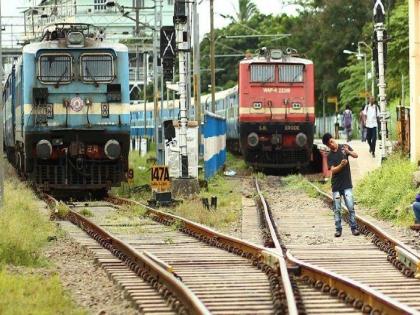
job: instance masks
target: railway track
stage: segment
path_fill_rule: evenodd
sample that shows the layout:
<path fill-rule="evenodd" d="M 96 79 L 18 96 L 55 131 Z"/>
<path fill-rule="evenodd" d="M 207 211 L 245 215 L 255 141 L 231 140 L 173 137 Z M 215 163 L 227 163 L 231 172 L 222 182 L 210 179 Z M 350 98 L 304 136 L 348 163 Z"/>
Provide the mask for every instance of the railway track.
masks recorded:
<path fill-rule="evenodd" d="M 360 229 L 365 236 L 356 237 L 352 236 L 342 237 L 338 243 L 328 236 L 333 236 L 334 228 L 331 210 L 312 207 L 307 207 L 301 211 L 298 200 L 302 197 L 294 191 L 290 203 L 282 206 L 273 202 L 269 206 L 259 187 L 259 181 L 255 181 L 261 203 L 262 218 L 266 228 L 269 243 L 279 251 L 283 252 L 289 267 L 296 269 L 297 283 L 309 285 L 309 287 L 299 287 L 303 305 L 307 297 L 315 296 L 311 289 L 317 289 L 325 294 L 336 297 L 347 304 L 365 313 L 380 314 L 414 314 L 420 312 L 420 283 L 418 279 L 413 278 L 419 271 L 419 259 L 416 252 L 410 248 L 360 217 L 357 218 Z M 264 190 L 270 200 L 278 199 L 280 193 L 277 187 Z M 284 239 L 284 243 L 280 243 L 280 239 Z M 324 312 L 329 312 L 327 306 Z"/>
<path fill-rule="evenodd" d="M 67 217 L 74 224 L 80 227 L 87 235 L 74 227 L 70 232 L 94 253 L 98 262 L 121 287 L 141 312 L 146 313 L 170 314 L 174 313 L 189 314 L 297 314 L 296 305 L 284 258 L 269 250 L 216 232 L 205 227 L 181 218 L 148 208 L 146 217 L 116 217 L 115 212 L 129 204 L 136 204 L 132 201 L 112 198 L 108 202 L 90 203 L 74 203 L 68 204 L 71 209 Z M 94 216 L 89 219 L 79 214 L 84 208 L 92 208 Z"/>

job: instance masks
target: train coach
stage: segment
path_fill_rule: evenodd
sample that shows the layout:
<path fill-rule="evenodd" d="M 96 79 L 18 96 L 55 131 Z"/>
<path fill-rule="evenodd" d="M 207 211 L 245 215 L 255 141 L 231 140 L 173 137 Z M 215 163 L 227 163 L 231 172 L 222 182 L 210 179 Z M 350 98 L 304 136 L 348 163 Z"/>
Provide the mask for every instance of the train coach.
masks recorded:
<path fill-rule="evenodd" d="M 314 69 L 312 61 L 307 59 L 297 57 L 291 50 L 284 52 L 280 50 L 262 50 L 258 56 L 246 58 L 239 63 L 239 78 L 237 86 L 215 93 L 215 113 L 227 119 L 226 145 L 232 151 L 242 153 L 246 163 L 256 168 L 265 169 L 297 169 L 306 167 L 312 159 L 315 124 Z M 132 135 L 143 135 L 145 129 L 148 136 L 153 135 L 153 103 L 146 103 L 146 112 L 143 104 L 131 106 Z M 178 119 L 179 111 L 179 100 L 163 102 L 163 109 L 159 110 L 162 120 L 173 119 Z M 211 95 L 202 95 L 200 100 L 202 109 L 210 109 Z M 189 111 L 190 117 L 194 117 L 194 106 Z M 146 117 L 146 130 L 143 124 Z"/>
<path fill-rule="evenodd" d="M 80 190 L 105 191 L 113 186 L 117 186 L 125 179 L 128 168 L 128 158 L 130 127 L 128 65 L 128 49 L 125 45 L 109 43 L 95 36 L 97 30 L 91 24 L 55 24 L 46 28 L 40 41 L 31 43 L 23 47 L 22 56 L 14 65 L 6 81 L 3 93 L 5 132 L 5 149 L 8 159 L 16 168 L 20 175 L 27 178 L 42 190 Z"/>

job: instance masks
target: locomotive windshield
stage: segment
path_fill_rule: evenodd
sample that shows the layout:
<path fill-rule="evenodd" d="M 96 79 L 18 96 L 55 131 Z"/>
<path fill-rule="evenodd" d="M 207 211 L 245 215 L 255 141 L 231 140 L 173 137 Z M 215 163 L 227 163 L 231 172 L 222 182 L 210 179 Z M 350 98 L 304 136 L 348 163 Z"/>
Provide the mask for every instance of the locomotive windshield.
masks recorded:
<path fill-rule="evenodd" d="M 52 83 L 57 84 L 64 83 L 68 83 L 71 81 L 72 65 L 72 59 L 70 55 L 64 54 L 45 54 L 40 56 L 39 61 L 39 80 L 44 83 Z"/>
<path fill-rule="evenodd" d="M 252 64 L 254 65 L 251 65 L 251 82 L 263 82 L 261 83 L 274 82 L 275 80 L 275 65 L 256 64 Z"/>
<path fill-rule="evenodd" d="M 279 81 L 281 82 L 290 83 L 299 82 L 303 82 L 303 65 L 289 64 L 282 64 L 280 65 L 279 66 Z"/>
<path fill-rule="evenodd" d="M 81 69 L 81 76 L 83 81 L 96 83 L 99 82 L 111 82 L 114 78 L 114 73 L 113 56 L 110 54 L 82 54 L 80 63 Z"/>

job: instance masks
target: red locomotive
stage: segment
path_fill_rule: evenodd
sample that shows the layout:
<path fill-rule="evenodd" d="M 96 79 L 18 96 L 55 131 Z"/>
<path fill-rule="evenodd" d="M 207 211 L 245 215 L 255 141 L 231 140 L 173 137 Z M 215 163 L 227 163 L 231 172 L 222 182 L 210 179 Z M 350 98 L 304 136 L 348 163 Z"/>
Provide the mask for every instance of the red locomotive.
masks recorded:
<path fill-rule="evenodd" d="M 314 134 L 315 110 L 314 87 L 314 67 L 311 60 L 300 58 L 288 50 L 287 54 L 280 50 L 262 50 L 259 56 L 246 58 L 239 63 L 239 133 L 241 150 L 247 163 L 258 168 L 300 168 L 309 164 L 311 158 Z"/>

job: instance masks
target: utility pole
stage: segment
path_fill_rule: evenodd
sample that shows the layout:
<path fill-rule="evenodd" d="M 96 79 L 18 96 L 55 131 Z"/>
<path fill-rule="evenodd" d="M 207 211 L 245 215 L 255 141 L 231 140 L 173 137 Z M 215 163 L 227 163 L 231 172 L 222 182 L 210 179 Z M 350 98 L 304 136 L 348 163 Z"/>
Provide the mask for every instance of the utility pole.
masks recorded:
<path fill-rule="evenodd" d="M 157 27 L 158 14 L 157 11 L 157 0 L 155 0 L 154 13 L 154 18 L 153 41 L 153 65 L 154 87 L 154 136 L 156 147 L 156 157 L 160 165 L 159 147 L 158 124 L 158 95 L 159 91 L 158 86 L 159 82 L 157 66 L 157 58 L 158 60 L 157 51 L 158 40 L 157 36 L 158 36 L 156 27 Z"/>
<path fill-rule="evenodd" d="M 4 173 L 3 152 L 4 148 L 3 147 L 4 134 L 3 133 L 4 128 L 3 115 L 3 79 L 4 75 L 3 70 L 3 62 L 2 49 L 3 45 L 2 40 L 2 21 L 1 4 L 0 0 L 0 207 L 3 207 L 4 203 Z"/>
<path fill-rule="evenodd" d="M 147 111 L 147 94 L 148 74 L 148 62 L 149 58 L 148 53 L 146 50 L 143 54 L 143 58 L 144 76 L 143 97 L 144 99 L 144 135 L 146 138 L 147 134 L 147 119 L 146 115 Z"/>
<path fill-rule="evenodd" d="M 410 58 L 409 73 L 410 97 L 410 161 L 417 164 L 420 159 L 420 124 L 418 123 L 420 120 L 420 98 L 418 97 L 420 94 L 420 19 L 420 1 L 416 0 L 409 0 L 409 54 Z"/>
<path fill-rule="evenodd" d="M 193 72 L 194 92 L 195 118 L 198 123 L 199 129 L 198 142 L 201 143 L 201 88 L 200 65 L 200 53 L 199 30 L 199 23 L 198 4 L 198 0 L 194 0 L 192 5 L 193 25 L 193 57 L 194 61 Z"/>
<path fill-rule="evenodd" d="M 371 58 L 371 96 L 375 98 L 375 78 L 376 78 L 374 61 L 373 50 L 367 43 L 363 41 L 359 41 L 358 44 L 358 48 L 360 53 L 360 46 L 363 45 L 368 49 L 370 50 Z"/>
<path fill-rule="evenodd" d="M 214 114 L 216 110 L 215 101 L 215 91 L 216 87 L 215 70 L 215 43 L 214 22 L 214 0 L 210 0 L 210 58 L 211 80 L 211 93 L 212 103 L 211 110 Z"/>
<path fill-rule="evenodd" d="M 377 47 L 378 62 L 379 78 L 378 82 L 379 92 L 380 117 L 381 129 L 381 160 L 386 159 L 388 152 L 387 147 L 388 143 L 387 134 L 387 125 L 388 115 L 386 111 L 386 93 L 385 70 L 385 63 L 384 56 L 385 42 L 388 38 L 385 38 L 385 29 L 384 25 L 385 17 L 385 9 L 381 1 L 382 0 L 377 0 L 374 4 L 373 12 L 374 20 L 374 30 L 376 35 Z"/>

